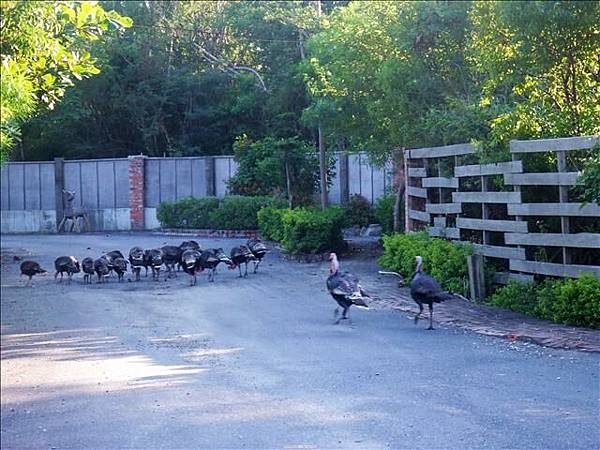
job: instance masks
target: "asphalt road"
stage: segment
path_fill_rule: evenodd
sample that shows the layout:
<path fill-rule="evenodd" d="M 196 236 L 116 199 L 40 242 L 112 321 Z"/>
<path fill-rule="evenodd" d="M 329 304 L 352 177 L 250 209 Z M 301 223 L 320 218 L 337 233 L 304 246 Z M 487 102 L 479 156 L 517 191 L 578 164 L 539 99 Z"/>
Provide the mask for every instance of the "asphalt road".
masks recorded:
<path fill-rule="evenodd" d="M 306 264 L 284 261 L 271 253 L 260 273 L 239 280 L 236 272 L 221 269 L 212 284 L 202 275 L 194 288 L 182 272 L 175 280 L 133 282 L 83 285 L 79 275 L 72 285 L 56 284 L 51 276 L 37 278 L 35 288 L 24 288 L 18 277 L 18 262 L 2 263 L 1 448 L 495 448 L 599 448 L 599 355 L 556 350 L 486 337 L 449 327 L 426 332 L 427 320 L 415 327 L 405 314 L 389 310 L 351 310 L 352 324 L 333 325 L 334 303 L 325 290 L 326 263 Z M 96 256 L 116 248 L 126 252 L 132 245 L 156 246 L 184 239 L 144 234 L 72 236 L 2 236 L 2 248 L 28 249 L 49 269 L 56 255 Z M 227 250 L 239 241 L 199 239 L 205 247 L 219 245 Z M 365 263 L 341 260 L 342 267 L 365 270 Z"/>

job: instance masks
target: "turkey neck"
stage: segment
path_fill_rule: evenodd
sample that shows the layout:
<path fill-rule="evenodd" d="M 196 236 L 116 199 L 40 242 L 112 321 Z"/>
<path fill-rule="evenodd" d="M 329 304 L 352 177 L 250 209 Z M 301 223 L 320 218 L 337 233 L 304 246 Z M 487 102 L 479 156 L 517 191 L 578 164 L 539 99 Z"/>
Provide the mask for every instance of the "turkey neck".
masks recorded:
<path fill-rule="evenodd" d="M 339 263 L 336 257 L 333 257 L 330 263 L 330 274 L 333 275 L 337 274 L 339 270 Z"/>

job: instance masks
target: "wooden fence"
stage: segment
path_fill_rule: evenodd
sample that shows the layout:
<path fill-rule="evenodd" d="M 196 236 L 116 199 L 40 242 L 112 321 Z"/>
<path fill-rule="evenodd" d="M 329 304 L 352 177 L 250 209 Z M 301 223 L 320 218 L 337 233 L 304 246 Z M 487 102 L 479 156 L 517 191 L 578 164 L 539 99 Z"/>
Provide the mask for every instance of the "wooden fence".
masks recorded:
<path fill-rule="evenodd" d="M 600 205 L 569 202 L 570 188 L 575 185 L 578 174 L 567 158 L 567 152 L 590 152 L 600 141 L 598 136 L 510 142 L 512 161 L 489 164 L 477 164 L 476 148 L 468 143 L 432 148 L 405 150 L 406 194 L 406 231 L 414 231 L 426 228 L 431 236 L 474 243 L 474 253 L 493 260 L 498 270 L 493 279 L 498 283 L 506 283 L 508 279 L 532 280 L 535 275 L 577 277 L 588 271 L 600 277 Z M 547 153 L 547 161 L 555 161 L 555 171 L 537 172 L 529 154 Z M 528 171 L 530 165 L 534 171 Z"/>

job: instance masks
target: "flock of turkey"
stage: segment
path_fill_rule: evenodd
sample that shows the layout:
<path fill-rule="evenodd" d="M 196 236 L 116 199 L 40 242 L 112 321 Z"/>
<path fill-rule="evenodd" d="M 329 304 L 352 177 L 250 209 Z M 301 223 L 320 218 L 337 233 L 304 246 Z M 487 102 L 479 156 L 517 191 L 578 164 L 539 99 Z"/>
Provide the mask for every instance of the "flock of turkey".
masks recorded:
<path fill-rule="evenodd" d="M 159 281 L 161 267 L 165 267 L 168 277 L 175 276 L 176 265 L 190 276 L 190 285 L 196 285 L 196 274 L 205 270 L 208 272 L 208 281 L 213 283 L 217 266 L 222 263 L 232 269 L 239 268 L 239 277 L 248 277 L 248 262 L 254 262 L 254 274 L 268 250 L 260 239 L 252 238 L 246 244 L 233 247 L 228 257 L 221 248 L 202 249 L 199 243 L 193 240 L 185 241 L 179 246 L 166 245 L 160 248 L 146 249 L 137 246 L 130 249 L 127 261 L 119 249 L 109 252 L 96 259 L 87 256 L 80 263 L 75 256 L 61 256 L 55 259 L 55 280 L 60 273 L 60 283 L 65 273 L 70 284 L 73 274 L 84 272 L 84 283 L 91 284 L 93 276 L 97 276 L 98 283 L 105 283 L 112 272 L 116 273 L 119 282 L 122 282 L 130 264 L 135 281 L 140 281 L 142 267 L 147 277 L 149 267 L 154 281 Z M 335 311 L 336 324 L 348 318 L 348 310 L 353 305 L 368 309 L 369 296 L 360 285 L 357 277 L 353 274 L 341 271 L 336 253 L 329 253 L 329 276 L 325 283 L 330 294 L 342 309 L 341 316 L 338 307 Z M 432 329 L 433 304 L 453 298 L 454 295 L 443 291 L 434 278 L 422 272 L 422 257 L 416 256 L 416 272 L 410 282 L 411 296 L 420 308 L 413 322 L 417 324 L 425 304 L 429 306 L 430 319 L 428 329 Z M 28 260 L 21 263 L 21 274 L 30 277 L 26 285 L 31 285 L 32 277 L 37 274 L 48 273 L 37 262 Z M 392 274 L 402 278 L 396 272 L 379 272 L 383 274 Z M 246 266 L 242 275 L 242 265 Z"/>

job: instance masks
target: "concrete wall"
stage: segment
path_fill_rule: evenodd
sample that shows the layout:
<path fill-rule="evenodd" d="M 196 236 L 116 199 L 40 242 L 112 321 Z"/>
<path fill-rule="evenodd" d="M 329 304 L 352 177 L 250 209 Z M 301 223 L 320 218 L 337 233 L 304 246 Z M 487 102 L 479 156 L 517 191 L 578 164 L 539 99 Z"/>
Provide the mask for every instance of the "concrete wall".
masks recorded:
<path fill-rule="evenodd" d="M 132 230 L 131 205 L 132 188 L 130 177 L 131 158 L 116 159 L 73 160 L 46 162 L 7 163 L 1 169 L 1 224 L 3 233 L 28 232 L 55 232 L 57 223 L 56 198 L 61 198 L 60 192 L 63 188 L 75 192 L 74 209 L 86 211 L 94 231 Z M 143 198 L 144 228 L 154 229 L 160 226 L 156 216 L 156 208 L 162 201 L 173 201 L 190 196 L 199 198 L 214 195 L 220 198 L 228 194 L 227 182 L 239 169 L 232 156 L 213 157 L 143 158 Z M 392 180 L 391 166 L 382 169 L 370 165 L 365 154 L 356 154 L 347 156 L 347 172 L 342 166 L 341 160 L 343 156 L 337 155 L 329 193 L 329 201 L 334 204 L 343 202 L 346 195 L 361 194 L 373 203 L 390 188 Z M 63 175 L 63 185 L 59 187 L 61 167 Z"/>

